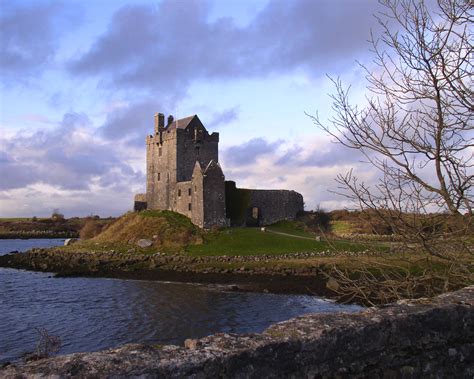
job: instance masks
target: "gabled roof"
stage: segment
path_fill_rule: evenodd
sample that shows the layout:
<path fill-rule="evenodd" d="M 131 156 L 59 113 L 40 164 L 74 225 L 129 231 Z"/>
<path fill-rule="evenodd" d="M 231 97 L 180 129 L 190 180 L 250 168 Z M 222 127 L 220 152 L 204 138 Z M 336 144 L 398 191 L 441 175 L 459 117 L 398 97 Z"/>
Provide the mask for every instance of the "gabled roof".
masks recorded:
<path fill-rule="evenodd" d="M 171 124 L 166 127 L 167 130 L 176 129 L 176 128 L 181 129 L 185 129 L 191 122 L 194 118 L 197 118 L 197 115 L 193 115 L 184 118 L 173 121 Z"/>
<path fill-rule="evenodd" d="M 211 160 L 206 167 L 203 172 L 204 175 L 213 174 L 218 174 L 224 176 L 222 169 L 220 165 L 217 161 Z"/>

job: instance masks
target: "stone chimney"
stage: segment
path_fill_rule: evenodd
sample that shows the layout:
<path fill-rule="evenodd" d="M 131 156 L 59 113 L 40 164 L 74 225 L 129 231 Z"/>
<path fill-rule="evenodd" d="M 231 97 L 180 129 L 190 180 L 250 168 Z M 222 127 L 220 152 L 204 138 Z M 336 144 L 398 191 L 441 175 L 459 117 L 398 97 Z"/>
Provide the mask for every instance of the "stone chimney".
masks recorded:
<path fill-rule="evenodd" d="M 156 113 L 154 116 L 154 129 L 156 135 L 160 130 L 164 128 L 164 114 L 162 113 Z"/>
<path fill-rule="evenodd" d="M 175 118 L 171 115 L 169 115 L 168 118 L 167 122 L 167 126 L 169 126 L 173 123 L 174 119 Z"/>

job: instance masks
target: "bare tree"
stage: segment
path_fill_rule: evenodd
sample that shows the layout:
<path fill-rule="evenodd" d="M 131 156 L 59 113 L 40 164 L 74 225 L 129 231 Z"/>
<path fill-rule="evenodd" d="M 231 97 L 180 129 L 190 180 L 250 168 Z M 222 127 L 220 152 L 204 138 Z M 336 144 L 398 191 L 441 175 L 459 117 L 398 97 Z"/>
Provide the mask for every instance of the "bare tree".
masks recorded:
<path fill-rule="evenodd" d="M 469 0 L 439 0 L 434 8 L 418 0 L 383 0 L 384 11 L 376 16 L 382 31 L 380 36 L 371 38 L 375 69 L 361 65 L 366 73 L 368 95 L 366 107 L 351 104 L 349 97 L 349 88 L 345 88 L 339 79 L 333 80 L 336 92 L 332 96 L 335 115 L 328 123 L 323 123 L 317 115 L 312 117 L 316 125 L 346 147 L 360 150 L 367 160 L 380 174 L 380 181 L 372 187 L 360 180 L 352 171 L 337 177 L 340 192 L 355 202 L 361 209 L 371 210 L 398 235 L 403 236 L 405 242 L 403 249 L 415 248 L 443 260 L 473 262 L 468 236 L 472 234 L 474 167 L 474 113 L 472 45 L 473 3 Z"/>

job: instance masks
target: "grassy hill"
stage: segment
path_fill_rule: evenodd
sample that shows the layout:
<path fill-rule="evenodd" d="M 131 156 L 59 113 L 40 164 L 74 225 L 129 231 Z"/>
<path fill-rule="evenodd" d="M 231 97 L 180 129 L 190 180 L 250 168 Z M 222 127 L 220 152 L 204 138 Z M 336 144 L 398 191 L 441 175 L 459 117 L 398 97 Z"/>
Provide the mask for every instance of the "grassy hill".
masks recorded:
<path fill-rule="evenodd" d="M 237 255 L 282 254 L 300 252 L 318 252 L 327 250 L 336 251 L 361 251 L 370 248 L 380 250 L 386 250 L 386 246 L 336 241 L 330 243 L 315 239 L 315 233 L 307 229 L 303 223 L 291 221 L 282 221 L 266 228 L 265 233 L 259 228 L 232 228 L 210 231 L 203 231 L 191 223 L 190 219 L 180 214 L 169 211 L 153 211 L 147 210 L 137 213 L 128 213 L 120 217 L 94 238 L 78 243 L 84 248 L 93 246 L 127 251 L 130 247 L 134 247 L 137 252 L 150 253 L 158 251 L 163 252 L 181 252 L 196 256 L 223 255 Z M 145 249 L 137 248 L 137 242 L 141 239 L 146 239 L 153 242 L 152 246 Z M 76 245 L 75 249 L 80 247 Z"/>
<path fill-rule="evenodd" d="M 104 243 L 116 243 L 134 245 L 141 239 L 146 239 L 153 242 L 152 247 L 167 250 L 174 250 L 182 248 L 188 245 L 200 244 L 203 241 L 200 229 L 191 223 L 190 219 L 180 214 L 169 211 L 155 211 L 148 210 L 137 213 L 128 213 L 120 217 L 103 231 L 95 237 L 90 240 L 91 242 Z"/>

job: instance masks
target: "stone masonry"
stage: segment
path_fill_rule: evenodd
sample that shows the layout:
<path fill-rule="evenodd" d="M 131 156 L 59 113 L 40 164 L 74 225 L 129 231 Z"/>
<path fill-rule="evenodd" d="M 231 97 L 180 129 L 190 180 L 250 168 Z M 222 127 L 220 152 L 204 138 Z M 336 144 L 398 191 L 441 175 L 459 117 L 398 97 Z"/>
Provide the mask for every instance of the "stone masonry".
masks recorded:
<path fill-rule="evenodd" d="M 147 174 L 146 193 L 135 195 L 134 211 L 140 211 L 145 209 L 174 211 L 188 216 L 194 224 L 202 228 L 220 227 L 232 224 L 237 225 L 265 225 L 284 219 L 293 219 L 298 211 L 303 211 L 303 197 L 294 191 L 276 190 L 241 190 L 234 187 L 236 191 L 244 191 L 245 201 L 239 206 L 244 207 L 238 220 L 234 220 L 234 214 L 225 209 L 235 209 L 235 204 L 229 204 L 230 198 L 226 200 L 226 184 L 223 172 L 218 162 L 218 153 L 219 133 L 209 133 L 196 115 L 176 120 L 170 115 L 165 126 L 165 115 L 159 112 L 155 117 L 154 134 L 146 137 L 146 156 Z"/>

